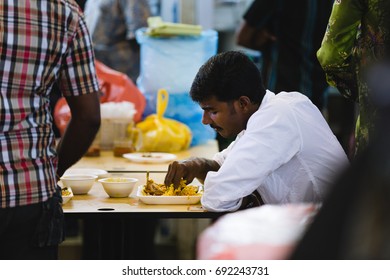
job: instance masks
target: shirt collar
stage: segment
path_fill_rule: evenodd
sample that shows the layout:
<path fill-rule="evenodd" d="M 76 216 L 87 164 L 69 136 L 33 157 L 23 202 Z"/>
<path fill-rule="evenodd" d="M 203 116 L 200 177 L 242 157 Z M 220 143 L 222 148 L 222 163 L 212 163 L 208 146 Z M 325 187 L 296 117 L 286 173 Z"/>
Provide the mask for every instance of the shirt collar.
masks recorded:
<path fill-rule="evenodd" d="M 275 97 L 275 93 L 267 89 L 260 106 L 258 110 L 259 110 L 264 106 L 274 97 Z M 242 137 L 245 133 L 246 130 L 244 129 L 236 136 L 236 140 L 237 140 Z"/>
<path fill-rule="evenodd" d="M 267 89 L 260 106 L 259 109 L 264 106 L 274 97 L 275 97 L 275 93 L 274 93 L 271 91 Z"/>

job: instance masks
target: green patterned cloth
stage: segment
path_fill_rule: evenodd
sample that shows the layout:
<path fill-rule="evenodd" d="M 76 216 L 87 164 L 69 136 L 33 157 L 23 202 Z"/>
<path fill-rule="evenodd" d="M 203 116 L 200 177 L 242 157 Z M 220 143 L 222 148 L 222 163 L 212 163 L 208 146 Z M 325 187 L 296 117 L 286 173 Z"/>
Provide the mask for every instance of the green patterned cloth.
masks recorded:
<path fill-rule="evenodd" d="M 336 87 L 345 97 L 353 99 L 359 103 L 359 117 L 356 129 L 356 153 L 359 154 L 364 150 L 368 143 L 369 137 L 373 133 L 376 111 L 369 98 L 368 94 L 369 90 L 363 78 L 364 71 L 369 65 L 389 56 L 390 52 L 390 1 L 386 0 L 335 0 L 325 35 L 321 47 L 317 52 L 317 56 L 322 66 L 326 73 L 328 83 Z"/>

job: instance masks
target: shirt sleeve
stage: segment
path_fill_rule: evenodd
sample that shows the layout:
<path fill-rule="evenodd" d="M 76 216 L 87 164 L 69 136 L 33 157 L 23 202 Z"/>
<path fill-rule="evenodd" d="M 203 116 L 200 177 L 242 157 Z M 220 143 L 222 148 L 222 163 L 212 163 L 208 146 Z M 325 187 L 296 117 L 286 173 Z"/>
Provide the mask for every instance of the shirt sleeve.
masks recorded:
<path fill-rule="evenodd" d="M 68 38 L 68 49 L 63 60 L 60 73 L 60 85 L 61 91 L 64 96 L 76 96 L 90 93 L 98 91 L 99 89 L 94 62 L 94 54 L 92 42 L 83 16 L 79 15 L 80 16 L 74 19 L 73 33 L 70 34 Z M 69 33 L 72 29 L 71 27 Z"/>
<path fill-rule="evenodd" d="M 361 1 L 351 0 L 339 0 L 334 2 L 333 8 L 321 46 L 317 53 L 318 59 L 326 74 L 327 80 L 330 85 L 336 87 L 346 98 L 357 99 L 357 82 L 356 71 L 352 56 L 354 45 L 356 40 L 363 11 Z"/>
<path fill-rule="evenodd" d="M 300 131 L 293 113 L 288 104 L 273 104 L 272 103 L 263 107 L 250 118 L 247 128 L 243 136 L 235 141 L 236 142 L 227 155 L 219 171 L 215 172 L 210 172 L 207 174 L 204 186 L 204 194 L 202 198 L 202 204 L 205 209 L 216 212 L 227 211 L 235 211 L 241 206 L 242 198 L 250 194 L 259 188 L 264 182 L 269 174 L 287 162 L 300 151 L 302 139 L 301 140 Z"/>
<path fill-rule="evenodd" d="M 230 143 L 228 147 L 213 156 L 213 160 L 214 160 L 221 166 L 225 160 L 227 156 L 238 140 L 240 138 L 241 138 L 244 133 L 244 131 L 237 136 L 235 140 Z"/>

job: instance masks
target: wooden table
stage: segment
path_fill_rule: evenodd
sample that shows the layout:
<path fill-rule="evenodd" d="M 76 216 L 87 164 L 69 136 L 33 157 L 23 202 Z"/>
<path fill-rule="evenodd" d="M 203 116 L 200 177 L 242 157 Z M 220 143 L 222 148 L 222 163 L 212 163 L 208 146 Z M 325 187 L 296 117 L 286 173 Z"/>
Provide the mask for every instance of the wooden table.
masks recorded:
<path fill-rule="evenodd" d="M 101 169 L 105 170 L 109 172 L 138 171 L 162 171 L 166 172 L 168 167 L 168 163 L 155 163 L 151 164 L 147 163 L 136 163 L 124 158 L 118 157 L 113 157 L 113 152 L 109 150 L 110 151 L 101 151 L 101 156 L 97 157 L 84 157 L 72 167 L 74 168 L 94 168 Z M 178 160 L 185 159 L 191 157 L 197 157 L 212 158 L 213 155 L 218 152 L 218 146 L 217 141 L 211 140 L 206 143 L 207 144 L 191 147 L 187 150 L 176 153 L 175 154 Z"/>
<path fill-rule="evenodd" d="M 67 203 L 63 207 L 65 217 L 83 220 L 83 254 L 85 259 L 120 259 L 145 258 L 149 257 L 138 254 L 153 248 L 147 246 L 153 236 L 138 236 L 133 232 L 140 228 L 146 228 L 141 234 L 154 234 L 154 229 L 151 225 L 160 219 L 174 219 L 177 229 L 177 243 L 180 259 L 190 259 L 194 253 L 194 243 L 198 235 L 210 222 L 212 218 L 220 217 L 222 213 L 215 213 L 199 210 L 200 203 L 197 208 L 192 205 L 147 205 L 139 202 L 136 196 L 136 187 L 128 198 L 110 198 L 104 191 L 100 183 L 96 182 L 90 192 L 86 195 L 76 195 Z M 93 168 L 105 170 L 117 176 L 124 175 L 139 178 L 139 185 L 146 183 L 146 171 L 151 171 L 150 177 L 157 182 L 163 182 L 169 163 L 156 164 L 134 163 L 124 158 L 114 157 L 112 151 L 102 151 L 100 157 L 84 157 L 71 168 Z M 217 142 L 212 140 L 206 144 L 193 147 L 185 151 L 176 153 L 178 161 L 193 156 L 211 158 L 218 150 Z M 141 250 L 138 248 L 142 243 Z M 136 239 L 144 239 L 139 241 Z"/>
<path fill-rule="evenodd" d="M 82 195 L 76 195 L 67 203 L 63 205 L 63 210 L 66 215 L 81 218 L 87 218 L 95 216 L 105 217 L 109 217 L 113 215 L 117 217 L 146 218 L 150 217 L 157 218 L 215 218 L 221 215 L 220 213 L 208 212 L 202 209 L 200 204 L 192 205 L 151 205 L 140 202 L 136 196 L 138 186 L 145 184 L 146 180 L 146 173 L 141 171 L 140 172 L 122 173 L 109 174 L 104 176 L 123 176 L 136 178 L 139 180 L 129 197 L 125 198 L 111 198 L 106 194 L 100 182 L 96 182 L 88 194 Z M 157 182 L 163 182 L 166 173 L 151 173 L 150 178 Z"/>
<path fill-rule="evenodd" d="M 136 195 L 136 187 L 128 198 L 109 198 L 102 187 L 100 183 L 96 182 L 90 192 L 86 195 L 75 195 L 67 204 L 63 205 L 64 214 L 83 218 L 92 215 L 107 215 L 140 217 L 153 216 L 159 218 L 213 218 L 220 214 L 197 210 L 198 208 L 187 205 L 148 205 L 138 202 Z M 71 168 L 93 168 L 105 170 L 110 174 L 102 176 L 111 176 L 111 173 L 116 176 L 120 175 L 134 177 L 140 180 L 138 185 L 144 184 L 146 180 L 146 172 L 151 171 L 150 177 L 156 182 L 163 182 L 169 163 L 160 163 L 156 164 L 144 163 L 136 163 L 124 158 L 118 157 L 114 157 L 112 151 L 103 151 L 100 157 L 84 157 Z M 184 159 L 194 156 L 210 158 L 218 151 L 217 141 L 212 140 L 203 145 L 199 145 L 182 152 L 176 153 L 178 161 Z"/>

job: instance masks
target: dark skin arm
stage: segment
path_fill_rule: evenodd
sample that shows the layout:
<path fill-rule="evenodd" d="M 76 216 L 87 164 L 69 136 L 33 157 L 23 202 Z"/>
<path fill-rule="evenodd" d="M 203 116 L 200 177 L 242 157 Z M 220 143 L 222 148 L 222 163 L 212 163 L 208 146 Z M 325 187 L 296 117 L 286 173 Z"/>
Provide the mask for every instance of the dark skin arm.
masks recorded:
<path fill-rule="evenodd" d="M 239 29 L 237 33 L 236 39 L 236 43 L 241 46 L 252 49 L 257 50 L 263 50 L 268 43 L 276 41 L 276 37 L 266 28 L 257 29 L 244 22 Z"/>
<path fill-rule="evenodd" d="M 179 187 L 178 186 L 182 177 L 188 183 L 192 182 L 196 178 L 203 183 L 205 179 L 208 172 L 211 171 L 219 171 L 220 165 L 216 161 L 208 159 L 202 158 L 193 157 L 182 161 L 174 161 L 169 165 L 167 174 L 163 183 L 168 186 L 173 183 L 175 188 Z"/>
<path fill-rule="evenodd" d="M 216 161 L 203 158 L 191 158 L 186 160 L 180 161 L 175 161 L 170 164 L 168 168 L 168 172 L 165 179 L 164 184 L 168 186 L 173 183 L 175 188 L 179 187 L 178 186 L 182 177 L 188 183 L 192 182 L 196 177 L 202 184 L 206 177 L 206 176 L 209 171 L 219 171 L 220 165 Z M 259 194 L 255 193 L 243 198 L 242 204 L 240 210 L 254 207 L 259 206 L 264 204 Z"/>
<path fill-rule="evenodd" d="M 65 97 L 70 108 L 72 117 L 60 142 L 57 149 L 58 155 L 58 164 L 57 175 L 60 176 L 70 167 L 78 161 L 87 151 L 93 141 L 100 126 L 100 104 L 98 92 L 77 96 L 73 96 Z"/>

